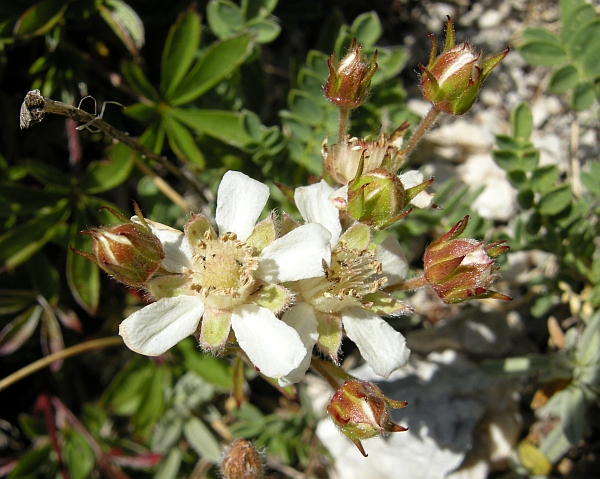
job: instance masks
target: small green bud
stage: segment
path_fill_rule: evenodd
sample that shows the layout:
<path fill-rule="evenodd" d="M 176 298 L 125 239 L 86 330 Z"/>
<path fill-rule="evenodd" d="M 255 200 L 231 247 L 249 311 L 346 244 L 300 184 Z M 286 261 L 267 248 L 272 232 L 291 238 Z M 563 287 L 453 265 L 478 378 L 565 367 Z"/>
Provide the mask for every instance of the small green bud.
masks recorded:
<path fill-rule="evenodd" d="M 450 231 L 427 246 L 424 256 L 424 263 L 425 279 L 443 301 L 448 304 L 460 303 L 467 300 L 489 298 L 504 300 L 512 300 L 507 295 L 488 289 L 492 282 L 500 275 L 497 273 L 498 267 L 494 267 L 496 257 L 510 248 L 503 240 L 485 245 L 480 241 L 473 239 L 460 239 L 456 238 L 465 230 L 470 216 L 466 216 L 463 220 L 459 221 Z"/>
<path fill-rule="evenodd" d="M 136 212 L 142 223 L 133 222 L 111 208 L 105 208 L 118 218 L 125 222 L 121 224 L 84 231 L 80 233 L 90 235 L 93 239 L 93 253 L 72 249 L 72 251 L 94 262 L 107 273 L 126 285 L 138 288 L 143 286 L 145 282 L 149 280 L 160 267 L 165 255 L 162 245 L 158 238 L 153 234 L 136 205 Z"/>
<path fill-rule="evenodd" d="M 347 437 L 353 441 L 363 456 L 367 456 L 362 445 L 361 440 L 375 437 L 390 432 L 402 432 L 408 429 L 392 422 L 390 408 L 403 408 L 409 404 L 404 401 L 395 401 L 386 397 L 376 385 L 363 381 L 352 379 L 344 382 L 337 390 L 330 401 L 327 411 L 333 421 Z"/>
<path fill-rule="evenodd" d="M 423 73 L 421 79 L 421 89 L 425 100 L 431 103 L 438 109 L 448 114 L 459 115 L 467 113 L 475 102 L 484 81 L 490 73 L 504 58 L 509 52 L 509 48 L 484 62 L 481 59 L 481 53 L 476 53 L 468 42 L 454 46 L 454 32 L 452 20 L 448 16 L 448 21 L 444 48 L 440 55 L 436 57 L 437 51 L 435 39 L 431 33 L 431 48 L 429 61 L 427 67 L 419 65 Z"/>
<path fill-rule="evenodd" d="M 325 95 L 331 102 L 340 107 L 353 109 L 358 107 L 365 102 L 370 92 L 371 80 L 376 71 L 378 66 L 376 62 L 377 51 L 373 56 L 369 62 L 362 52 L 362 45 L 356 44 L 356 40 L 353 40 L 349 48 L 348 52 L 335 68 L 333 64 L 335 58 L 333 53 L 328 61 L 329 75 L 324 89 Z"/>

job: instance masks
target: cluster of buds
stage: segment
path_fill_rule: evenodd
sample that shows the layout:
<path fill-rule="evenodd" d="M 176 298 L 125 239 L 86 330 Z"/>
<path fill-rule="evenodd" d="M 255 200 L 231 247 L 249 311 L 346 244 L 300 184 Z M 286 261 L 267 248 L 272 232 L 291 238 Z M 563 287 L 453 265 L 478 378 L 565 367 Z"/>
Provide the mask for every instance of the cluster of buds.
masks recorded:
<path fill-rule="evenodd" d="M 453 24 L 449 16 L 448 19 L 444 48 L 438 57 L 436 43 L 433 33 L 430 35 L 431 41 L 431 48 L 428 66 L 418 65 L 422 71 L 421 88 L 424 99 L 443 112 L 454 115 L 461 115 L 467 113 L 476 101 L 481 87 L 484 81 L 491 72 L 504 58 L 509 52 L 509 48 L 484 62 L 481 59 L 481 52 L 476 53 L 468 42 L 455 45 Z"/>
<path fill-rule="evenodd" d="M 468 300 L 490 298 L 501 300 L 511 300 L 507 295 L 488 289 L 491 284 L 498 276 L 495 260 L 499 255 L 509 249 L 504 239 L 486 245 L 474 239 L 457 238 L 467 227 L 469 216 L 466 216 L 448 232 L 427 246 L 423 259 L 426 281 L 443 301 L 448 304 L 459 303 Z"/>
<path fill-rule="evenodd" d="M 108 207 L 102 208 L 107 210 L 124 223 L 80 232 L 92 236 L 93 253 L 72 249 L 76 253 L 92 261 L 116 280 L 131 287 L 140 288 L 157 272 L 165 256 L 161 242 L 153 233 L 141 214 L 138 204 L 134 205 L 137 215 L 141 219 L 140 223 L 135 223 L 118 212 Z"/>
<path fill-rule="evenodd" d="M 408 403 L 404 401 L 396 401 L 386 397 L 377 386 L 371 383 L 354 379 L 350 379 L 344 382 L 337 390 L 331 399 L 327 409 L 329 416 L 338 427 L 357 447 L 363 456 L 367 456 L 360 440 L 368 439 L 391 432 L 402 432 L 408 429 L 392 422 L 390 408 L 398 409 L 406 407 Z"/>

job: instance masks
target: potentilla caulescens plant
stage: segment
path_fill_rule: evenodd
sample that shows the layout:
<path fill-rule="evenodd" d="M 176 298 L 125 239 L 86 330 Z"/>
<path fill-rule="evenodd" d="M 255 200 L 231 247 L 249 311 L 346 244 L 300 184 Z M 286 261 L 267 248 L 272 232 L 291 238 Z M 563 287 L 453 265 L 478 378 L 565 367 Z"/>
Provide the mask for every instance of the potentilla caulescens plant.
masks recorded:
<path fill-rule="evenodd" d="M 401 172 L 415 146 L 440 112 L 464 115 L 474 103 L 482 83 L 508 50 L 483 63 L 467 42 L 455 47 L 453 25 L 449 18 L 444 49 L 438 57 L 433 36 L 430 61 L 423 69 L 421 85 L 424 98 L 432 103 L 432 109 L 406 143 L 402 140 L 409 126 L 405 124 L 374 139 L 351 138 L 347 133 L 350 111 L 366 102 L 377 67 L 376 54 L 368 60 L 356 42 L 337 66 L 331 56 L 325 94 L 341 111 L 337 144 L 323 143 L 323 180 L 295 189 L 293 199 L 302 220 L 298 222 L 283 211 L 279 217 L 273 212 L 257 223 L 269 196 L 269 187 L 239 172 L 227 171 L 219 184 L 214 222 L 202 214 L 190 215 L 182 232 L 142 217 L 140 210 L 131 220 L 122 217 L 123 225 L 88 231 L 94 241 L 93 253 L 83 253 L 119 281 L 143 290 L 153 302 L 128 316 L 118 330 L 128 348 L 148 356 L 160 355 L 186 337 L 193 334 L 202 350 L 211 354 L 237 353 L 267 377 L 276 378 L 282 387 L 301 381 L 310 366 L 336 390 L 328 408 L 329 416 L 365 455 L 360 440 L 406 429 L 390 422 L 389 407 L 405 407 L 406 403 L 385 398 L 375 385 L 356 380 L 340 369 L 340 350 L 344 335 L 355 343 L 363 358 L 379 376 L 386 377 L 409 362 L 410 353 L 403 335 L 389 324 L 387 318 L 413 313 L 412 307 L 394 297 L 391 293 L 430 286 L 446 304 L 481 298 L 511 299 L 489 288 L 498 275 L 495 259 L 508 248 L 502 241 L 486 245 L 478 240 L 457 238 L 467 227 L 468 216 L 427 247 L 424 258 L 424 276 L 408 279 L 409 268 L 398 240 L 392 234 L 376 243 L 373 230 L 382 230 L 409 216 L 413 207 L 434 208 L 433 195 L 426 191 L 434 179 L 424 179 L 419 170 Z M 330 362 L 314 357 L 314 348 Z"/>

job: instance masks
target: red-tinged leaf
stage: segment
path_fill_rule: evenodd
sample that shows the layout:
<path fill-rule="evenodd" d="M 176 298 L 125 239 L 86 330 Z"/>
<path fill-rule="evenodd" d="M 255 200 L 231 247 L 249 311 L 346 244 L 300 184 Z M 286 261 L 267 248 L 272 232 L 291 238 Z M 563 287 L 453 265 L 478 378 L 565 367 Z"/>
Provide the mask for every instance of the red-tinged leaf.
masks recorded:
<path fill-rule="evenodd" d="M 108 454 L 110 462 L 120 466 L 130 467 L 136 469 L 140 469 L 153 466 L 160 462 L 163 457 L 161 454 L 155 453 L 142 453 L 135 456 L 123 456 L 120 451 L 114 450 Z"/>
<path fill-rule="evenodd" d="M 43 309 L 41 335 L 41 340 L 42 350 L 45 356 L 51 355 L 64 349 L 64 343 L 59 323 L 51 307 L 47 303 L 42 305 Z M 62 366 L 63 360 L 57 360 L 52 363 L 50 368 L 52 372 L 57 372 L 60 368 Z"/>
<path fill-rule="evenodd" d="M 57 317 L 61 324 L 67 328 L 72 330 L 78 333 L 82 333 L 82 326 L 78 316 L 74 311 L 70 309 L 64 310 L 60 308 L 56 308 L 55 312 Z"/>
<path fill-rule="evenodd" d="M 32 6 L 23 13 L 16 22 L 13 32 L 16 37 L 28 38 L 39 35 L 43 35 L 56 25 L 62 18 L 67 8 L 69 3 L 62 0 L 45 0 Z"/>
<path fill-rule="evenodd" d="M 30 337 L 37 326 L 42 312 L 42 307 L 38 305 L 33 305 L 14 319 L 0 331 L 0 355 L 8 355 L 23 345 L 26 340 Z"/>

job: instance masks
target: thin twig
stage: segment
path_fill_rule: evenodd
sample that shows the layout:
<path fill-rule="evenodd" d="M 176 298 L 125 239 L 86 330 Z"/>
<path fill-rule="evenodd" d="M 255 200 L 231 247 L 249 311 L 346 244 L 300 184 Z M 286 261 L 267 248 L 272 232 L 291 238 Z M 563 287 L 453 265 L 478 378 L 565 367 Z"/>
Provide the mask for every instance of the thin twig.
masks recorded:
<path fill-rule="evenodd" d="M 97 339 L 78 344 L 55 353 L 40 359 L 30 364 L 11 374 L 0 381 L 0 392 L 11 385 L 28 376 L 50 365 L 55 361 L 98 349 L 123 344 L 122 338 L 116 336 Z"/>
<path fill-rule="evenodd" d="M 423 137 L 426 132 L 432 127 L 441 111 L 439 109 L 432 105 L 430 109 L 419 125 L 417 127 L 409 139 L 404 149 L 399 153 L 405 157 L 407 157 L 417 145 Z"/>
<path fill-rule="evenodd" d="M 105 121 L 99 116 L 94 115 L 74 106 L 58 101 L 43 97 L 40 90 L 33 90 L 27 93 L 20 110 L 20 129 L 26 129 L 44 119 L 46 113 L 59 115 L 68 117 L 88 127 L 92 126 L 107 135 L 141 154 L 143 158 L 147 158 L 156 162 L 178 178 L 184 181 L 197 192 L 201 199 L 206 203 L 207 199 L 203 191 L 196 182 L 190 180 L 189 175 L 184 174 L 181 168 L 174 165 L 165 157 L 154 152 L 129 135 L 117 129 Z M 178 203 L 186 203 L 184 199 L 180 197 Z M 188 204 L 186 211 L 190 209 Z"/>

